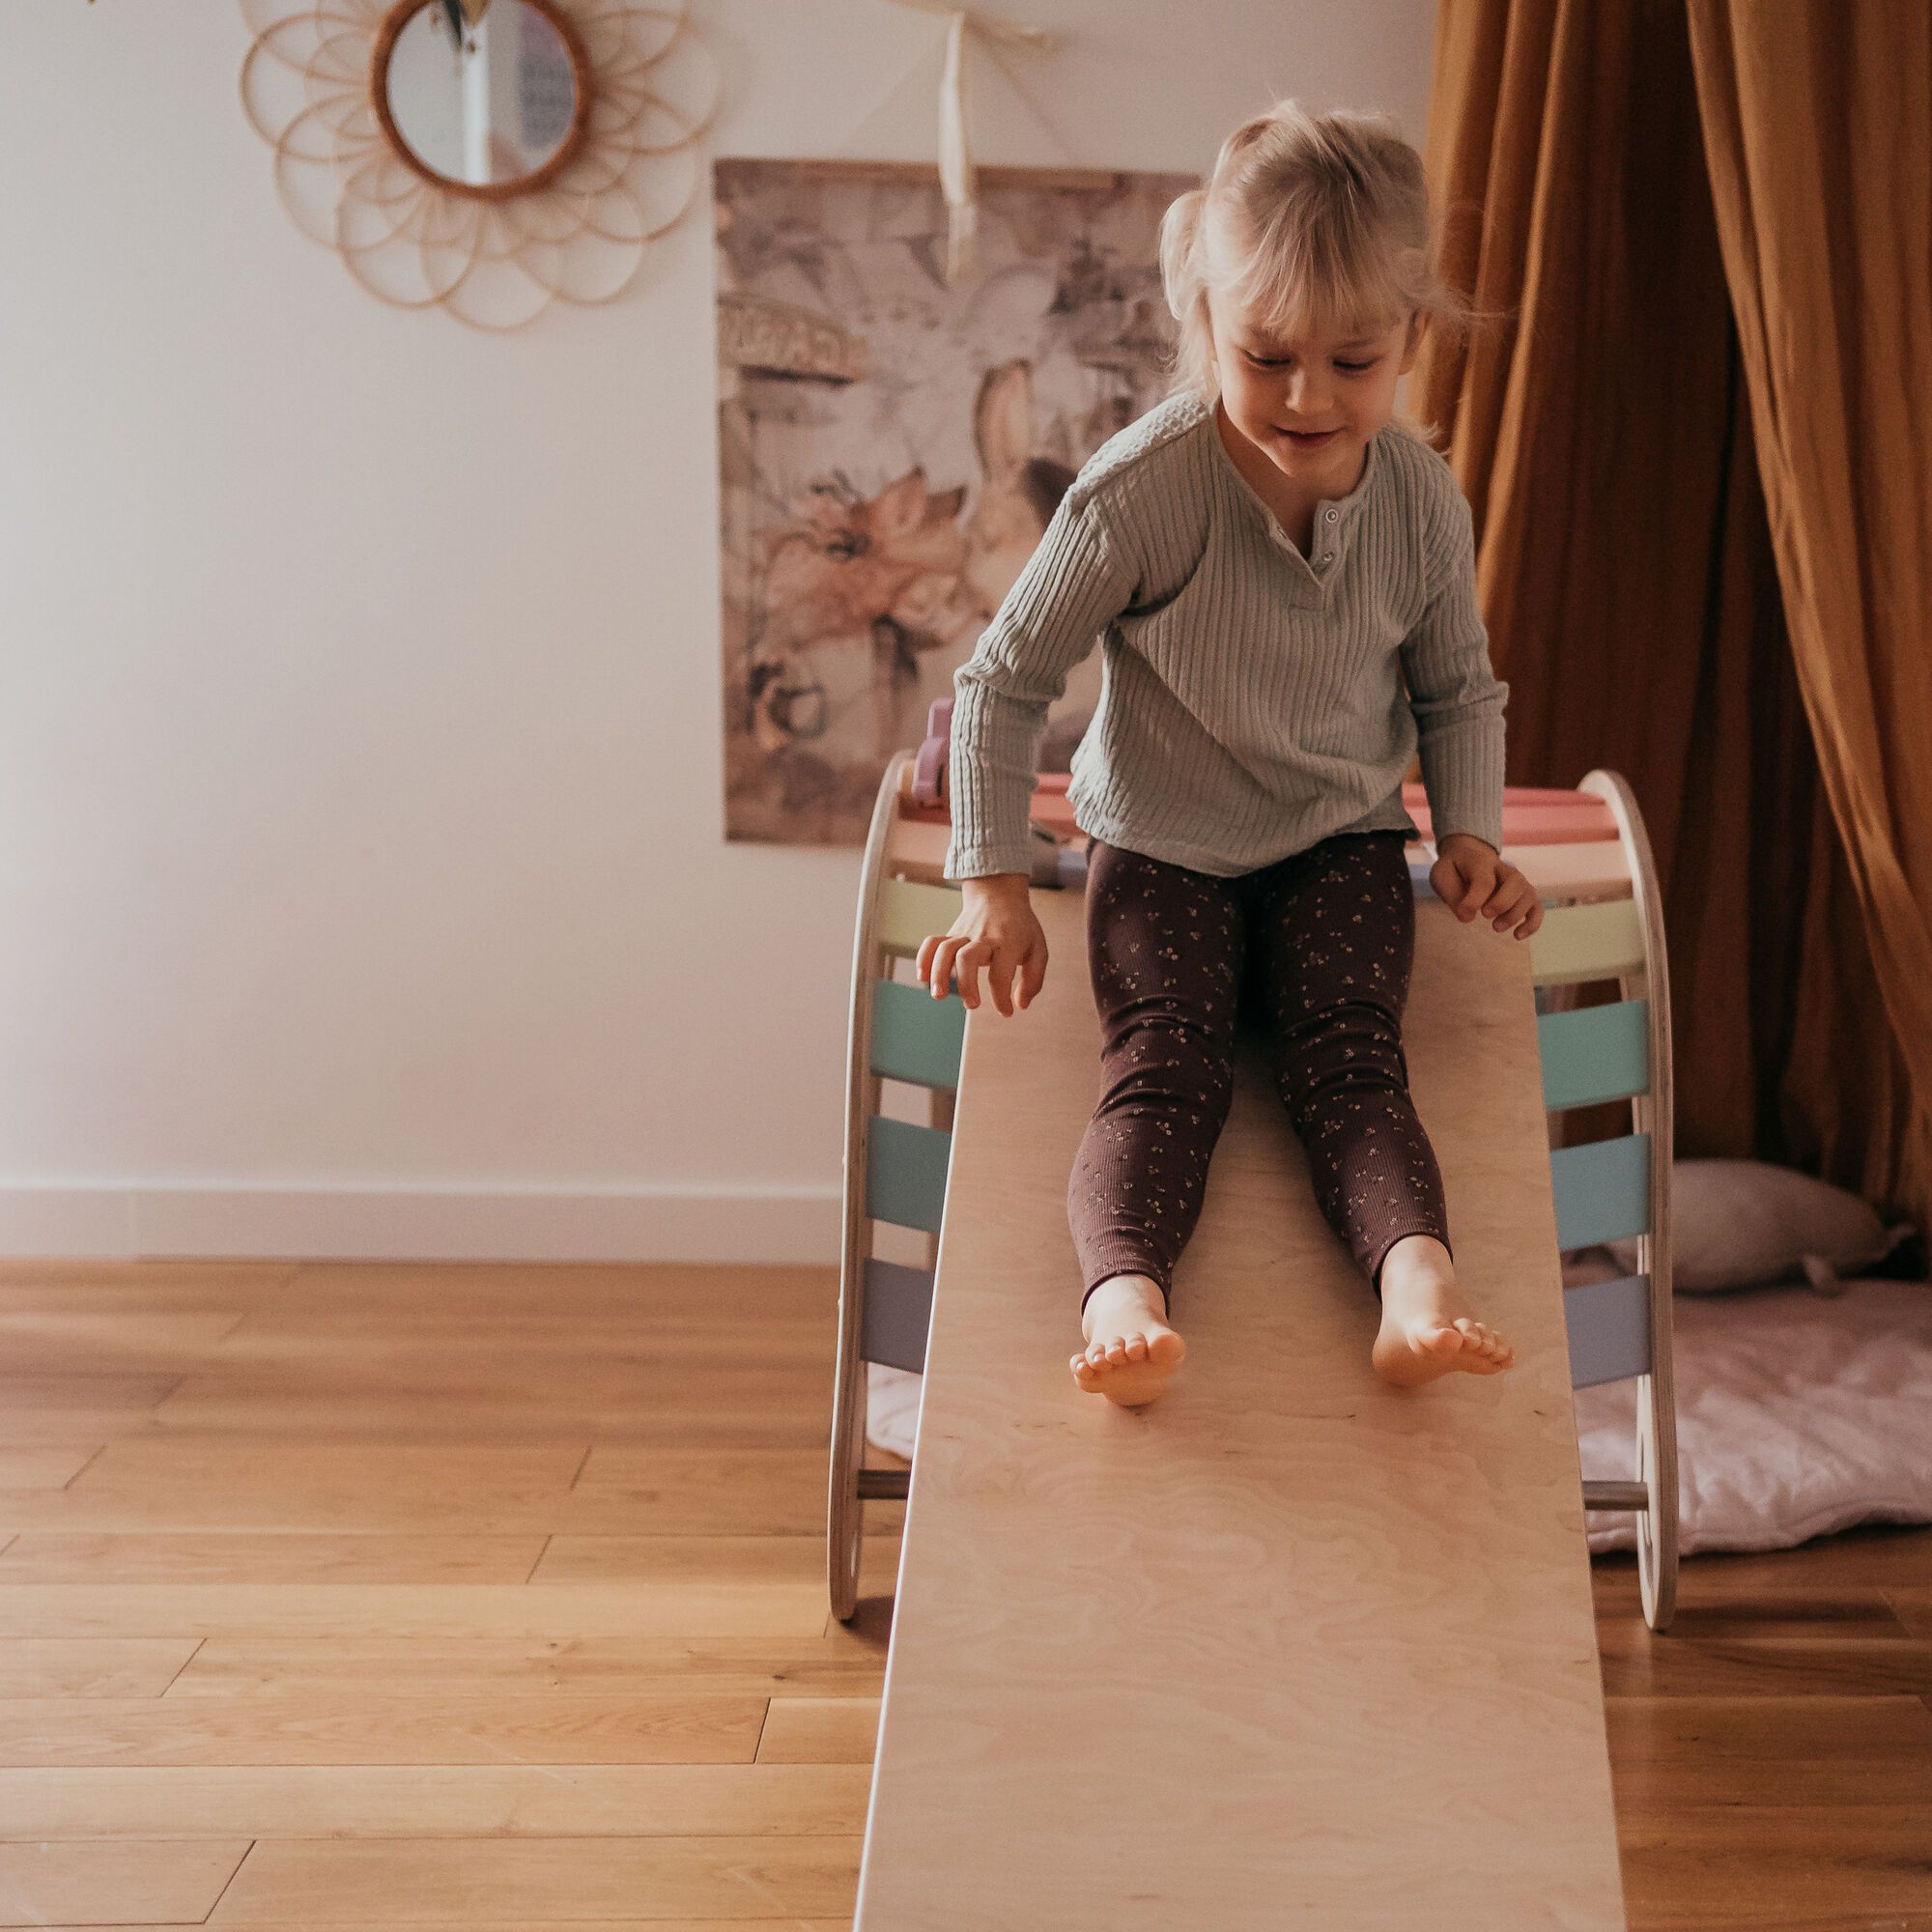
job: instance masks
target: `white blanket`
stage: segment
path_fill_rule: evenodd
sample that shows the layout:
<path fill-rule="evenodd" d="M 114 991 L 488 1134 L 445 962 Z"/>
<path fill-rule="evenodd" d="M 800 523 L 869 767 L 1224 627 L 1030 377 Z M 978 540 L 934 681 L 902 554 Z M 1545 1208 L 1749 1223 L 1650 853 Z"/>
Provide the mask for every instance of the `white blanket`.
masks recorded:
<path fill-rule="evenodd" d="M 1932 1283 L 1868 1279 L 1846 1283 L 1843 1294 L 1827 1297 L 1801 1284 L 1676 1297 L 1673 1323 L 1679 1470 L 1680 1551 L 1778 1549 L 1866 1520 L 1932 1522 Z M 1584 1480 L 1633 1478 L 1635 1384 L 1629 1379 L 1578 1391 L 1574 1399 Z M 1586 1512 L 1586 1532 L 1592 1552 L 1634 1547 L 1634 1520 L 1628 1514 Z"/>
<path fill-rule="evenodd" d="M 1864 1520 L 1932 1521 L 1932 1282 L 1853 1281 L 1834 1298 L 1804 1285 L 1677 1297 L 1674 1320 L 1681 1552 L 1782 1548 Z M 1628 1380 L 1578 1391 L 1574 1399 L 1584 1480 L 1634 1478 L 1634 1383 Z M 908 1459 L 913 1453 L 921 1378 L 869 1364 L 868 1439 Z M 1626 1513 L 1586 1512 L 1586 1532 L 1591 1552 L 1634 1548 L 1634 1519 Z"/>

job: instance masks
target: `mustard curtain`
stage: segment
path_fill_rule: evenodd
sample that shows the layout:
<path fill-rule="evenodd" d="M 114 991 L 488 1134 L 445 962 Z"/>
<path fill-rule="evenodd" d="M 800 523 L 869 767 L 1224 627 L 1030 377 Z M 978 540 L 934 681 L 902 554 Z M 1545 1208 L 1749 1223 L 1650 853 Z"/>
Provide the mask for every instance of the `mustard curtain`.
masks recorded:
<path fill-rule="evenodd" d="M 1882 1000 L 1911 1085 L 1882 1095 L 1893 1145 L 1870 1151 L 1869 1169 L 1922 1218 L 1932 1192 L 1932 6 L 1913 0 L 1689 0 L 1690 41 L 1719 232 L 1744 361 L 1786 620 L 1824 785 L 1846 858 Z"/>
<path fill-rule="evenodd" d="M 1860 895 L 1833 817 L 1785 623 L 1741 346 L 1719 243 L 1684 0 L 1442 0 L 1427 159 L 1451 213 L 1449 272 L 1493 319 L 1467 346 L 1432 342 L 1417 372 L 1415 412 L 1449 432 L 1449 455 L 1477 516 L 1479 585 L 1499 673 L 1510 680 L 1510 781 L 1571 785 L 1593 764 L 1620 769 L 1635 788 L 1659 860 L 1671 943 L 1680 1154 L 1751 1155 L 1802 1166 L 1923 1218 L 1928 1178 L 1902 1057 L 1865 947 Z"/>

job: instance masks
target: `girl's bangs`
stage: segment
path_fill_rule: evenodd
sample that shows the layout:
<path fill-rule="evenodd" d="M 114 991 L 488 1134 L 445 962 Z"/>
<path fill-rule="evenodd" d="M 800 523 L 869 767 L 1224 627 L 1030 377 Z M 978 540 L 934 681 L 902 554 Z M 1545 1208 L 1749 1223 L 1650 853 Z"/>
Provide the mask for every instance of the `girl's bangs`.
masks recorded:
<path fill-rule="evenodd" d="M 1347 251 L 1322 243 L 1326 238 L 1304 231 L 1302 237 L 1282 246 L 1256 248 L 1227 289 L 1244 320 L 1276 339 L 1294 342 L 1305 335 L 1348 338 L 1359 334 L 1381 335 L 1406 318 L 1409 303 L 1384 250 Z"/>

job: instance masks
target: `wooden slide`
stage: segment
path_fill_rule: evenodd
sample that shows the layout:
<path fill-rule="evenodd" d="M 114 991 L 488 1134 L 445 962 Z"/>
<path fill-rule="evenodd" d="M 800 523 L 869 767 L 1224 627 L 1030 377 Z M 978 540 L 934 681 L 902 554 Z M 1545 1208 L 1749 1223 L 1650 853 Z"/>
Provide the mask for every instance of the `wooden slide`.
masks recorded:
<path fill-rule="evenodd" d="M 1190 1350 L 1167 1395 L 1130 1411 L 1074 1385 L 1080 1286 L 1064 1204 L 1070 1160 L 1097 1095 L 1098 1033 L 1086 970 L 1081 894 L 1036 892 L 1052 956 L 1042 997 L 1010 1019 L 987 1002 L 968 1018 L 924 1359 L 924 1381 L 855 1925 L 863 1932 L 1607 1932 L 1624 1926 L 1529 948 L 1422 895 L 1406 1039 L 1413 1093 L 1444 1171 L 1459 1276 L 1478 1312 L 1515 1342 L 1515 1368 L 1398 1390 L 1371 1371 L 1376 1299 L 1316 1208 L 1298 1143 L 1251 1057 L 1244 1058 L 1198 1232 L 1176 1274 L 1173 1317 Z"/>

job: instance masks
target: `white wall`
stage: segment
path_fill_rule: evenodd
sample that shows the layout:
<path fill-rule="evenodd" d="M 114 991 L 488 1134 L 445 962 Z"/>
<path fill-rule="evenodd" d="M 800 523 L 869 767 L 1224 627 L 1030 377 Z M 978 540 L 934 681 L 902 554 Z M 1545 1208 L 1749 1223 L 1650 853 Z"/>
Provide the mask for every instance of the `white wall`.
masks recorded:
<path fill-rule="evenodd" d="M 856 852 L 727 845 L 722 832 L 712 269 L 704 200 L 613 307 L 554 312 L 508 339 L 379 305 L 285 218 L 236 90 L 248 35 L 234 0 L 10 0 L 0 41 L 0 1253 L 831 1259 Z M 1065 32 L 1065 52 L 1005 55 L 1050 128 L 976 54 L 972 130 L 982 162 L 1205 169 L 1225 128 L 1276 95 L 1391 109 L 1422 138 L 1435 0 L 1191 0 L 1182 36 L 1170 0 L 1018 0 L 996 11 Z M 875 0 L 695 0 L 725 74 L 712 155 L 932 156 L 942 20 Z"/>

